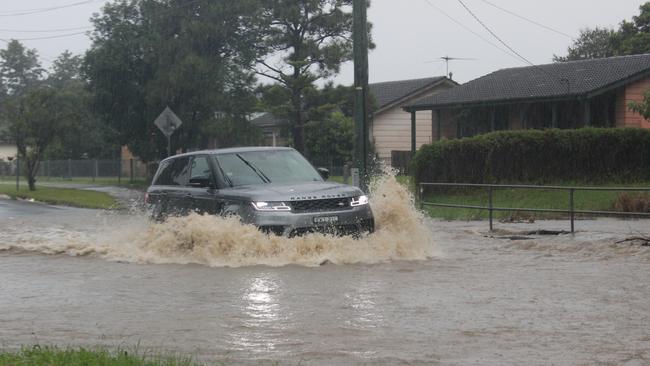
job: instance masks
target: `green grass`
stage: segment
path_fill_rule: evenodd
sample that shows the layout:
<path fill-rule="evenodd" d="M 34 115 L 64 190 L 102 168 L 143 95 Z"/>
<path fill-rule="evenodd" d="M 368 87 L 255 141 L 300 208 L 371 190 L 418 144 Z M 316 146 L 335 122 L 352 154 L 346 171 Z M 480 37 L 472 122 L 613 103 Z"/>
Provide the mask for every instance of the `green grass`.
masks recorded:
<path fill-rule="evenodd" d="M 64 350 L 53 347 L 42 347 L 36 346 L 31 348 L 23 348 L 21 351 L 13 353 L 9 352 L 0 352 L 0 366 L 198 366 L 198 363 L 193 362 L 191 358 L 185 358 L 173 356 L 147 356 L 122 350 L 114 352 L 103 350 L 90 350 L 81 348 L 76 350 Z"/>
<path fill-rule="evenodd" d="M 64 178 L 58 177 L 37 177 L 37 186 L 39 183 L 65 184 L 67 183 L 78 184 L 99 185 L 124 187 L 134 189 L 143 190 L 147 188 L 149 184 L 147 180 L 138 178 L 131 182 L 128 177 L 120 179 L 116 177 L 103 177 L 94 179 L 89 177 Z M 0 176 L 0 182 L 15 182 L 16 178 L 9 176 Z M 21 184 L 26 184 L 26 180 L 22 177 L 20 178 Z"/>
<path fill-rule="evenodd" d="M 18 198 L 23 199 L 33 199 L 36 201 L 58 205 L 64 205 L 83 208 L 104 209 L 113 209 L 119 207 L 118 203 L 107 193 L 84 190 L 62 188 L 42 187 L 37 186 L 37 190 L 32 192 L 25 186 L 21 186 L 21 190 L 17 192 L 15 186 L 10 184 L 0 184 L 0 193 L 8 196 L 14 199 Z"/>
<path fill-rule="evenodd" d="M 558 190 L 510 189 L 495 189 L 493 196 L 493 207 L 507 208 L 569 209 L 569 192 Z M 424 202 L 481 206 L 488 206 L 488 189 L 465 188 L 444 192 L 429 192 L 424 197 Z M 586 191 L 576 191 L 574 198 L 575 210 L 581 210 L 614 211 L 614 203 L 620 192 Z M 437 218 L 466 220 L 487 218 L 489 214 L 487 210 L 481 210 L 461 208 L 447 208 L 426 206 L 424 210 L 431 216 Z M 494 217 L 498 219 L 550 219 L 567 217 L 569 215 L 562 213 L 539 213 L 512 211 L 500 212 L 494 211 Z M 635 186 L 650 186 L 650 184 L 641 184 Z"/>
<path fill-rule="evenodd" d="M 396 178 L 398 182 L 403 184 L 408 185 L 411 190 L 413 189 L 411 182 L 412 180 L 410 176 L 397 176 Z M 344 180 L 342 176 L 330 176 L 327 181 L 330 181 L 340 183 L 342 184 Z M 352 178 L 350 178 L 349 177 L 348 184 L 352 184 Z"/>

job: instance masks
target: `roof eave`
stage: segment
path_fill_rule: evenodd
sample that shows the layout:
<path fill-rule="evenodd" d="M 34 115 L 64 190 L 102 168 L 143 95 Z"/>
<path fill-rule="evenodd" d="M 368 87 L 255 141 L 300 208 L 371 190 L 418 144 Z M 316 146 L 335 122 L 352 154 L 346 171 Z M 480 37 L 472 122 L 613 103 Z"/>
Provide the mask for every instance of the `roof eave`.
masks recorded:
<path fill-rule="evenodd" d="M 457 82 L 446 77 L 442 77 L 442 78 L 433 82 L 432 83 L 418 89 L 379 108 L 373 113 L 376 115 L 382 113 L 395 107 L 400 105 L 406 101 L 410 99 L 415 95 L 421 94 L 426 92 L 430 89 L 440 86 L 442 84 L 449 84 L 453 87 L 459 85 Z"/>
<path fill-rule="evenodd" d="M 560 101 L 569 99 L 576 100 L 587 98 L 587 93 L 577 93 L 575 94 L 568 94 L 556 96 L 537 97 L 515 98 L 484 101 L 477 101 L 462 103 L 451 103 L 431 104 L 407 106 L 402 108 L 407 112 L 412 112 L 443 109 L 456 109 L 472 107 L 480 107 L 498 105 L 521 104 L 536 102 L 547 102 Z"/>

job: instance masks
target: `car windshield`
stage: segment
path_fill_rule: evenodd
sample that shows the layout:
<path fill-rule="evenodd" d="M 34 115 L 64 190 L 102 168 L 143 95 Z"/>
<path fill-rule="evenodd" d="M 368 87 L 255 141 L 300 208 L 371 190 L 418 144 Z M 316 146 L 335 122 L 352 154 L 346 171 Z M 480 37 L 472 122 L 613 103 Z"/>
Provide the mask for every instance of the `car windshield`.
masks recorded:
<path fill-rule="evenodd" d="M 290 183 L 313 182 L 323 181 L 321 177 L 311 164 L 298 153 L 294 150 L 268 150 L 264 151 L 257 151 L 236 153 L 220 154 L 215 156 L 225 177 L 234 186 L 253 185 L 271 183 Z"/>

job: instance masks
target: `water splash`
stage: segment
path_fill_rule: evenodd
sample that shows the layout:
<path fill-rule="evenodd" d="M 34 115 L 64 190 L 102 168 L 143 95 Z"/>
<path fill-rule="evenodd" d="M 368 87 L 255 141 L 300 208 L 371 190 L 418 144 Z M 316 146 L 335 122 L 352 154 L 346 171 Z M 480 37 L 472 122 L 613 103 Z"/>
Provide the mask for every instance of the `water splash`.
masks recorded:
<path fill-rule="evenodd" d="M 281 266 L 292 264 L 307 266 L 316 266 L 328 261 L 335 264 L 377 263 L 395 260 L 424 260 L 438 254 L 430 230 L 425 226 L 422 215 L 415 209 L 412 196 L 406 187 L 398 183 L 394 175 L 386 173 L 375 181 L 371 190 L 371 205 L 376 219 L 376 232 L 357 239 L 350 237 L 337 237 L 320 234 L 312 234 L 301 237 L 291 238 L 265 235 L 252 225 L 244 225 L 236 218 L 226 218 L 208 215 L 193 214 L 186 217 L 172 218 L 163 223 L 151 223 L 141 217 L 133 216 L 128 223 L 122 223 L 119 229 L 100 230 L 95 233 L 71 233 L 65 230 L 51 231 L 46 235 L 41 235 L 35 228 L 30 235 L 7 235 L 9 244 L 0 244 L 0 250 L 24 250 L 49 254 L 96 255 L 106 259 L 141 263 L 170 263 L 187 264 L 191 263 L 217 267 L 226 266 L 234 267 L 256 265 Z"/>

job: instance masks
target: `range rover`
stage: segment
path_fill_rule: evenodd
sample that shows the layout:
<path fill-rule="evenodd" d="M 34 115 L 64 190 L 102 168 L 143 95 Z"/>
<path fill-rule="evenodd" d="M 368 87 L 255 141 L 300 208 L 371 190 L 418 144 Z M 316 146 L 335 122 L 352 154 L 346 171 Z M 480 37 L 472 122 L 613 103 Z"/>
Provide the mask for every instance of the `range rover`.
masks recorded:
<path fill-rule="evenodd" d="M 162 161 L 146 194 L 146 202 L 154 219 L 161 221 L 171 215 L 186 215 L 192 212 L 225 216 L 237 215 L 244 224 L 253 224 L 266 233 L 291 237 L 314 232 L 329 233 L 339 235 L 355 235 L 374 232 L 374 219 L 367 197 L 359 188 L 327 181 L 330 172 L 323 168 L 315 169 L 302 155 L 292 148 L 246 147 L 195 152 L 173 156 Z"/>

